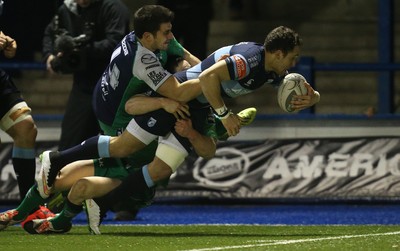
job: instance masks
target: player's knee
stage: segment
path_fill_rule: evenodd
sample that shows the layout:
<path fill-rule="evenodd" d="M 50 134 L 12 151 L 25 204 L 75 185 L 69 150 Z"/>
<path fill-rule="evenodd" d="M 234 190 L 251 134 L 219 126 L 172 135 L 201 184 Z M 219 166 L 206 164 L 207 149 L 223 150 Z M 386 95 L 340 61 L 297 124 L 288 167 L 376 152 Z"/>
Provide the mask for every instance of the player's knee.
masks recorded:
<path fill-rule="evenodd" d="M 71 188 L 70 193 L 71 194 L 72 194 L 76 197 L 84 197 L 88 192 L 89 186 L 89 182 L 87 179 L 83 178 L 82 178 L 78 180 L 77 180 Z"/>
<path fill-rule="evenodd" d="M 36 140 L 37 132 L 38 134 L 37 128 L 32 118 L 30 117 L 20 122 L 21 126 L 20 133 L 28 140 L 34 141 Z"/>
<path fill-rule="evenodd" d="M 36 126 L 31 117 L 27 117 L 27 118 L 12 126 L 7 132 L 13 139 L 16 144 L 22 146 L 28 147 L 29 146 L 33 146 L 35 143 L 38 131 Z"/>
<path fill-rule="evenodd" d="M 149 165 L 149 170 L 150 176 L 153 182 L 157 182 L 168 178 L 172 175 L 173 172 L 171 166 L 170 166 L 163 162 L 158 161 L 154 162 L 154 161 L 150 164 Z"/>
<path fill-rule="evenodd" d="M 34 124 L 33 121 L 31 114 L 31 110 L 26 103 L 27 102 L 20 102 L 13 106 L 3 117 L 0 121 L 0 127 L 3 131 L 7 131 L 11 128 L 17 125 L 21 122 L 24 121 L 28 121 Z"/>
<path fill-rule="evenodd" d="M 156 156 L 161 160 L 168 166 L 169 166 L 170 170 L 168 170 L 171 174 L 176 171 L 179 166 L 181 165 L 188 154 L 185 150 L 175 148 L 165 144 L 159 144 L 159 145 L 156 152 Z M 167 170 L 165 167 L 164 169 Z"/>

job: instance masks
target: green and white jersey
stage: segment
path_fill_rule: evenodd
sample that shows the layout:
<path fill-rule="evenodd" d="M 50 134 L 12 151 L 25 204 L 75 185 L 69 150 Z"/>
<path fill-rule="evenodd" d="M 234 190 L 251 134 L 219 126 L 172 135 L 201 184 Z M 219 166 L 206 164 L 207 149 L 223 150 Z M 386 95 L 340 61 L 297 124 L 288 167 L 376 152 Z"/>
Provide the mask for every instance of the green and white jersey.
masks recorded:
<path fill-rule="evenodd" d="M 133 31 L 123 38 L 114 51 L 109 64 L 95 87 L 93 102 L 96 115 L 99 121 L 114 128 L 125 128 L 133 116 L 126 113 L 124 107 L 127 100 L 134 95 L 140 94 L 151 90 L 155 91 L 172 75 L 163 68 L 169 53 L 174 53 L 183 56 L 183 48 L 176 40 L 172 40 L 168 49 L 166 52 L 153 52 L 142 46 L 135 36 Z"/>

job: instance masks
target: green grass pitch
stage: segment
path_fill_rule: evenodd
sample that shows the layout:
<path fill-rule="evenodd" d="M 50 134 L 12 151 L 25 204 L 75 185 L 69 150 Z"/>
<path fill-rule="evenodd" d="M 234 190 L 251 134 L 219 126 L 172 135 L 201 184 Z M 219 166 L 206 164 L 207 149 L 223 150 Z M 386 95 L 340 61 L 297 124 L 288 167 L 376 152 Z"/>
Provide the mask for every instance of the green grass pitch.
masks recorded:
<path fill-rule="evenodd" d="M 377 250 L 381 251 L 390 250 L 400 250 L 400 225 L 324 225 L 306 226 L 284 225 L 280 226 L 272 225 L 101 225 L 102 236 L 89 235 L 86 226 L 74 226 L 68 234 L 48 235 L 29 235 L 20 226 L 11 226 L 0 233 L 0 251 L 17 250 L 40 250 L 53 251 L 67 250 L 71 251 L 88 250 L 135 250 L 140 251 L 145 250 L 154 251 L 159 250 L 166 251 L 170 250 L 201 251 L 226 250 L 319 250 L 330 250 L 334 251 L 345 250 Z"/>

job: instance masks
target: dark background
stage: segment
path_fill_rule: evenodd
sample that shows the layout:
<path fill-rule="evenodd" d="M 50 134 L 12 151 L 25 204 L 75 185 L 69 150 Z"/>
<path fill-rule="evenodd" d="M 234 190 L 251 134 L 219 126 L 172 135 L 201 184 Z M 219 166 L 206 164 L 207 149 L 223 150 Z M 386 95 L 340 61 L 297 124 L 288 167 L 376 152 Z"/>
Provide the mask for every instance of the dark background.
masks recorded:
<path fill-rule="evenodd" d="M 37 60 L 34 55 L 36 51 L 41 51 L 41 47 L 42 39 L 45 27 L 49 23 L 57 8 L 62 4 L 63 0 L 5 0 L 3 6 L 3 12 L 0 18 L 0 28 L 3 32 L 16 40 L 18 47 L 16 57 L 11 60 L 18 61 L 28 61 Z"/>

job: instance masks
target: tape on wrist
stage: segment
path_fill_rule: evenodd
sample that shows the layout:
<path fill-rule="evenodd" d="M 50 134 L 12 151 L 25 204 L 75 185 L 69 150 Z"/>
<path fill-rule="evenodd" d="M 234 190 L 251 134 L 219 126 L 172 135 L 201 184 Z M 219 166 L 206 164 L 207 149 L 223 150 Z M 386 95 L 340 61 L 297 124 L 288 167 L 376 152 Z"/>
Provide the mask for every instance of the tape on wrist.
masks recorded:
<path fill-rule="evenodd" d="M 224 114 L 222 115 L 217 115 L 220 120 L 223 120 L 228 118 L 232 112 L 229 110 Z"/>
<path fill-rule="evenodd" d="M 228 113 L 229 113 L 229 111 L 225 105 L 223 107 L 217 108 L 214 110 L 217 116 L 219 117 L 224 116 Z"/>

